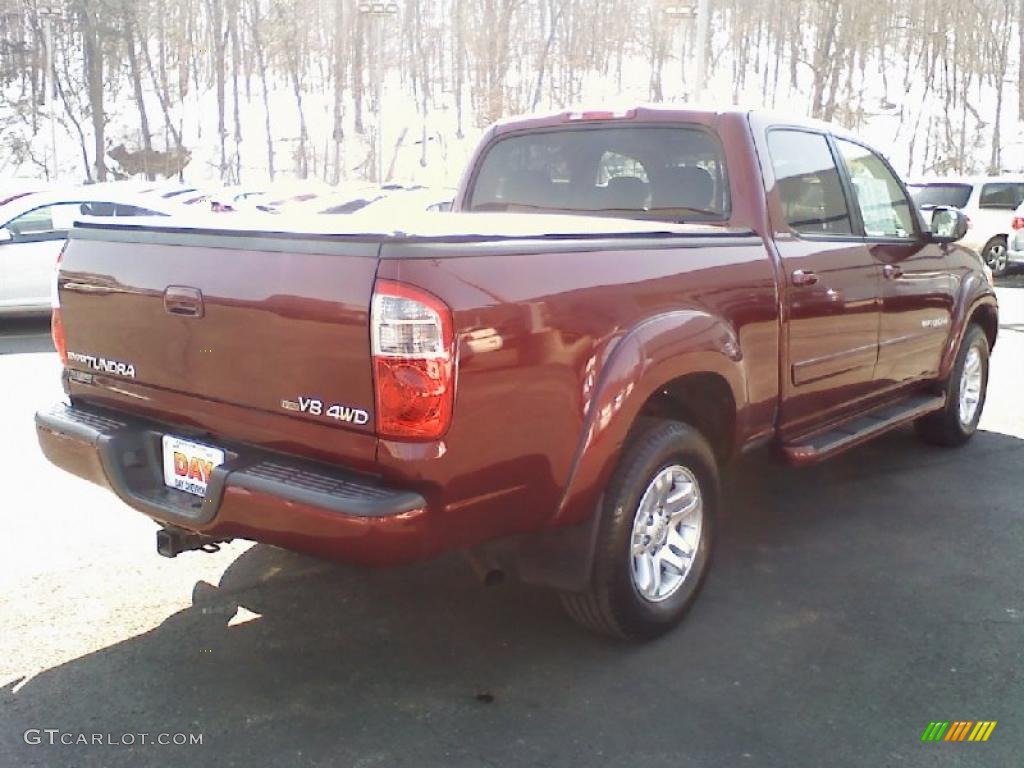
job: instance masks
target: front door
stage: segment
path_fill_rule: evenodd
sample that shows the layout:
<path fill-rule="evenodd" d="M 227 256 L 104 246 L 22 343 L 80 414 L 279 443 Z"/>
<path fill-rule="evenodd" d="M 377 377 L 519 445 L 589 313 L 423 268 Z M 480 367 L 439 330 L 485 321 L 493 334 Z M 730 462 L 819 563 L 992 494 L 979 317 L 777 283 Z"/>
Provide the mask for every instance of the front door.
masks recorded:
<path fill-rule="evenodd" d="M 784 438 L 793 437 L 829 419 L 841 417 L 844 411 L 878 391 L 874 373 L 877 358 L 881 307 L 880 294 L 880 268 L 856 230 L 833 151 L 825 134 L 795 129 L 776 128 L 766 134 L 773 178 L 769 199 L 775 241 L 783 267 L 783 297 L 788 316 L 787 327 L 788 355 L 783 364 L 783 396 L 780 421 Z"/>
<path fill-rule="evenodd" d="M 875 376 L 881 387 L 892 388 L 935 377 L 938 372 L 944 347 L 949 337 L 953 306 L 954 284 L 942 246 L 926 242 L 906 190 L 886 162 L 869 148 L 847 140 L 835 139 L 848 176 L 864 233 L 864 242 L 881 272 L 882 311 L 879 340 L 879 358 Z"/>

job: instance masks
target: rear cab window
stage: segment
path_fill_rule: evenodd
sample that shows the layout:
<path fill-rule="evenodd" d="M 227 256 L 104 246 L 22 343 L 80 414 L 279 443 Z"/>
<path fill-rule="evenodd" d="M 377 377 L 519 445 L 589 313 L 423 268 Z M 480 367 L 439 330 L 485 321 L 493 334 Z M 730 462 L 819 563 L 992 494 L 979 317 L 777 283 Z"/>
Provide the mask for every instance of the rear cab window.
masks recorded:
<path fill-rule="evenodd" d="M 593 126 L 539 130 L 500 138 L 488 148 L 478 164 L 467 197 L 466 210 L 600 215 L 662 221 L 723 222 L 729 218 L 730 202 L 727 173 L 721 143 L 712 132 L 700 126 L 675 124 L 671 126 Z"/>

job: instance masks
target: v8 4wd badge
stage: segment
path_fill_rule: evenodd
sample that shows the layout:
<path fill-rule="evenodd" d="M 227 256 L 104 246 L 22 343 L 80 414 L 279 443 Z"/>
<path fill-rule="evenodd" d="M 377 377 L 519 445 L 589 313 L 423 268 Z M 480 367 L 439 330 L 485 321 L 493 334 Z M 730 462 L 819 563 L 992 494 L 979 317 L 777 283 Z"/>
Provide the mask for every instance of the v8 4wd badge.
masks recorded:
<path fill-rule="evenodd" d="M 281 407 L 286 410 L 296 412 L 305 413 L 316 416 L 325 416 L 343 422 L 358 425 L 364 425 L 368 423 L 369 415 L 365 410 L 340 404 L 325 405 L 323 401 L 319 399 L 300 396 L 297 401 L 281 400 Z"/>

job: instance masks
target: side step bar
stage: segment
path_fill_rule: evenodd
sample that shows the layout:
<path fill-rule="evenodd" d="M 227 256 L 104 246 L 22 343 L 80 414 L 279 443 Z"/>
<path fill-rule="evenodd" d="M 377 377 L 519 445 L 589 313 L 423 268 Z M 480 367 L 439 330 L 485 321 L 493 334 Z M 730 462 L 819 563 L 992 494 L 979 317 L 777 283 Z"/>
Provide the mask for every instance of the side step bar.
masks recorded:
<path fill-rule="evenodd" d="M 827 429 L 783 444 L 782 449 L 784 455 L 792 464 L 808 464 L 823 460 L 927 414 L 940 410 L 945 406 L 945 397 L 941 395 L 915 395 L 896 402 L 883 405 L 871 411 L 854 416 Z"/>

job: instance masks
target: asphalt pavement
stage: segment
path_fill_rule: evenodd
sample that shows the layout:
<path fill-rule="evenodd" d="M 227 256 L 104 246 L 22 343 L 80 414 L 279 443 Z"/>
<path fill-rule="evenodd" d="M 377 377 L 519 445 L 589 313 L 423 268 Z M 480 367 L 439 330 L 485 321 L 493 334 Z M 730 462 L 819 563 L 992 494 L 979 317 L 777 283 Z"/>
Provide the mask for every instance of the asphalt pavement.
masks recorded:
<path fill-rule="evenodd" d="M 797 471 L 760 454 L 744 458 L 727 476 L 728 509 L 707 588 L 681 627 L 654 643 L 634 646 L 589 635 L 566 620 L 554 594 L 513 583 L 484 588 L 458 556 L 388 572 L 345 567 L 238 541 L 213 554 L 189 553 L 171 561 L 155 555 L 153 524 L 102 490 L 52 468 L 36 448 L 33 411 L 60 398 L 59 369 L 45 323 L 5 322 L 0 335 L 0 685 L 0 766 L 485 766 L 1020 766 L 1024 749 L 1024 411 L 1018 399 L 1024 375 L 1024 278 L 1001 286 L 1002 325 L 982 430 L 967 448 L 950 451 L 925 446 L 904 429 L 821 466 Z M 987 743 L 923 743 L 920 735 L 934 721 L 997 721 Z M 201 743 L 155 744 L 199 736 Z"/>

